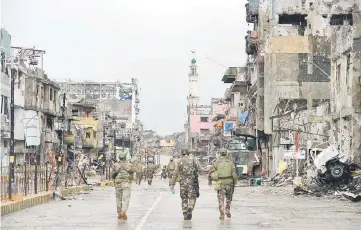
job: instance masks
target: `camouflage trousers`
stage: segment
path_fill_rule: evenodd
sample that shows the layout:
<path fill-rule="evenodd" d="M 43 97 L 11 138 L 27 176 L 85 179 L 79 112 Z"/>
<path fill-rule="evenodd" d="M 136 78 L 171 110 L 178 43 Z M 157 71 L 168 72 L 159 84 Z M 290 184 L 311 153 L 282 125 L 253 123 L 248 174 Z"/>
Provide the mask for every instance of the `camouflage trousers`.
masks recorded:
<path fill-rule="evenodd" d="M 174 172 L 169 172 L 168 175 L 169 181 L 169 185 L 171 185 L 171 182 Z"/>
<path fill-rule="evenodd" d="M 191 211 L 192 210 L 194 209 L 196 202 L 197 196 L 195 188 L 195 184 L 193 182 L 189 181 L 185 180 L 187 181 L 180 181 L 180 192 L 181 202 L 183 214 L 186 214 L 190 208 Z"/>
<path fill-rule="evenodd" d="M 115 190 L 116 198 L 117 212 L 122 212 L 120 211 L 126 212 L 129 206 L 129 204 L 131 193 L 131 182 L 127 181 L 122 181 L 120 182 L 115 182 Z"/>
<path fill-rule="evenodd" d="M 219 189 L 217 193 L 217 194 L 219 206 L 219 210 L 221 215 L 224 215 L 224 213 L 229 214 L 230 214 L 231 200 L 232 202 L 233 192 L 233 185 L 221 185 L 220 191 Z M 226 200 L 226 205 L 225 202 L 225 198 Z"/>

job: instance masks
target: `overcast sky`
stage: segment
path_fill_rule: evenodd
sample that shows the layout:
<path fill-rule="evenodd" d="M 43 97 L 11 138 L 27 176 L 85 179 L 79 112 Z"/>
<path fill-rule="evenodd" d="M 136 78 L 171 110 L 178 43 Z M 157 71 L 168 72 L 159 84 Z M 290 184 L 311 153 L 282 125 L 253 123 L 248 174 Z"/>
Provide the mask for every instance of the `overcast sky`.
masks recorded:
<path fill-rule="evenodd" d="M 129 81 L 131 77 L 138 78 L 141 90 L 140 99 L 140 117 L 147 129 L 153 129 L 162 134 L 184 131 L 183 126 L 185 119 L 188 88 L 188 76 L 190 61 L 192 57 L 191 50 L 196 50 L 199 76 L 198 92 L 203 104 L 210 103 L 211 97 L 222 97 L 227 86 L 220 80 L 225 70 L 223 66 L 242 66 L 247 59 L 244 52 L 245 36 L 248 26 L 245 20 L 244 0 L 184 0 L 180 1 L 160 0 L 2 0 L 2 25 L 12 36 L 12 45 L 34 47 L 47 50 L 43 66 L 50 78 L 61 80 L 69 78 L 75 81 L 91 80 L 96 81 Z M 215 62 L 206 58 L 212 58 Z"/>

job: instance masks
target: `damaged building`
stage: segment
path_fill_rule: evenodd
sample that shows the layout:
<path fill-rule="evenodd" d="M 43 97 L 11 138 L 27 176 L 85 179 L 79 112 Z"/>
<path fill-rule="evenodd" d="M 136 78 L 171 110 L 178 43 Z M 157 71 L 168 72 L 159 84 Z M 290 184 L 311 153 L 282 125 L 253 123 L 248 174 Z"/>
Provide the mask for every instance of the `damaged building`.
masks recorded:
<path fill-rule="evenodd" d="M 35 161 L 38 162 L 47 162 L 52 151 L 59 152 L 59 138 L 56 132 L 55 133 L 54 123 L 60 115 L 61 108 L 60 105 L 61 98 L 59 94 L 60 88 L 58 84 L 48 78 L 44 71 L 38 68 L 29 69 L 25 81 L 25 98 L 24 107 L 25 111 L 24 116 L 24 125 L 27 150 L 26 161 L 31 162 Z"/>
<path fill-rule="evenodd" d="M 249 0 L 245 6 L 246 10 L 246 21 L 254 26 L 253 30 L 247 31 L 245 52 L 248 56 L 248 60 L 245 66 L 247 70 L 245 80 L 251 83 L 247 88 L 247 99 L 243 113 L 247 112 L 246 123 L 240 116 L 238 123 L 240 134 L 257 133 L 260 152 L 262 156 L 262 166 L 264 171 L 275 171 L 279 160 L 284 159 L 286 150 L 298 152 L 302 150 L 308 152 L 310 147 L 316 144 L 329 143 L 337 147 L 342 152 L 351 156 L 352 161 L 361 162 L 360 127 L 360 48 L 359 9 L 360 1 L 324 1 Z M 248 127 L 256 130 L 244 129 Z"/>

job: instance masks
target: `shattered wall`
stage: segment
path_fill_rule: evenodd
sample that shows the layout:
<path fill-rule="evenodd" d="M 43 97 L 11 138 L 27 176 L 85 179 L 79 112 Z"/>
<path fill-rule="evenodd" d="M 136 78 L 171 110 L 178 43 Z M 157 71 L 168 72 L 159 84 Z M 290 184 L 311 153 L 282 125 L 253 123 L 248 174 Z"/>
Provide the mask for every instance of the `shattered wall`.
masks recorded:
<path fill-rule="evenodd" d="M 361 162 L 361 119 L 360 115 L 361 107 L 361 87 L 360 83 L 361 65 L 361 26 L 360 13 L 353 12 L 353 25 L 334 26 L 332 32 L 332 63 L 331 86 L 332 115 L 333 119 L 332 126 L 333 135 L 332 141 L 334 145 L 338 147 L 345 155 L 349 156 L 351 161 L 357 162 Z"/>

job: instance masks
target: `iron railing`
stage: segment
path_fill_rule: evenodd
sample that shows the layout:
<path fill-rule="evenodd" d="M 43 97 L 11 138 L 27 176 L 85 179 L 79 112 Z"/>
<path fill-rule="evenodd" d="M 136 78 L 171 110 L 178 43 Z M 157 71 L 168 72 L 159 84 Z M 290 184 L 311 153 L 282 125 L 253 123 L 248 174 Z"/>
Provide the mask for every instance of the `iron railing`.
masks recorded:
<path fill-rule="evenodd" d="M 32 165 L 14 166 L 14 181 L 12 184 L 12 188 L 13 189 L 9 190 L 9 166 L 1 166 L 1 176 L 0 180 L 1 192 L 1 200 L 5 200 L 9 198 L 10 192 L 12 197 L 17 195 L 24 196 L 36 194 L 40 192 L 48 191 L 48 177 L 50 164 L 44 164 L 42 165 Z"/>

